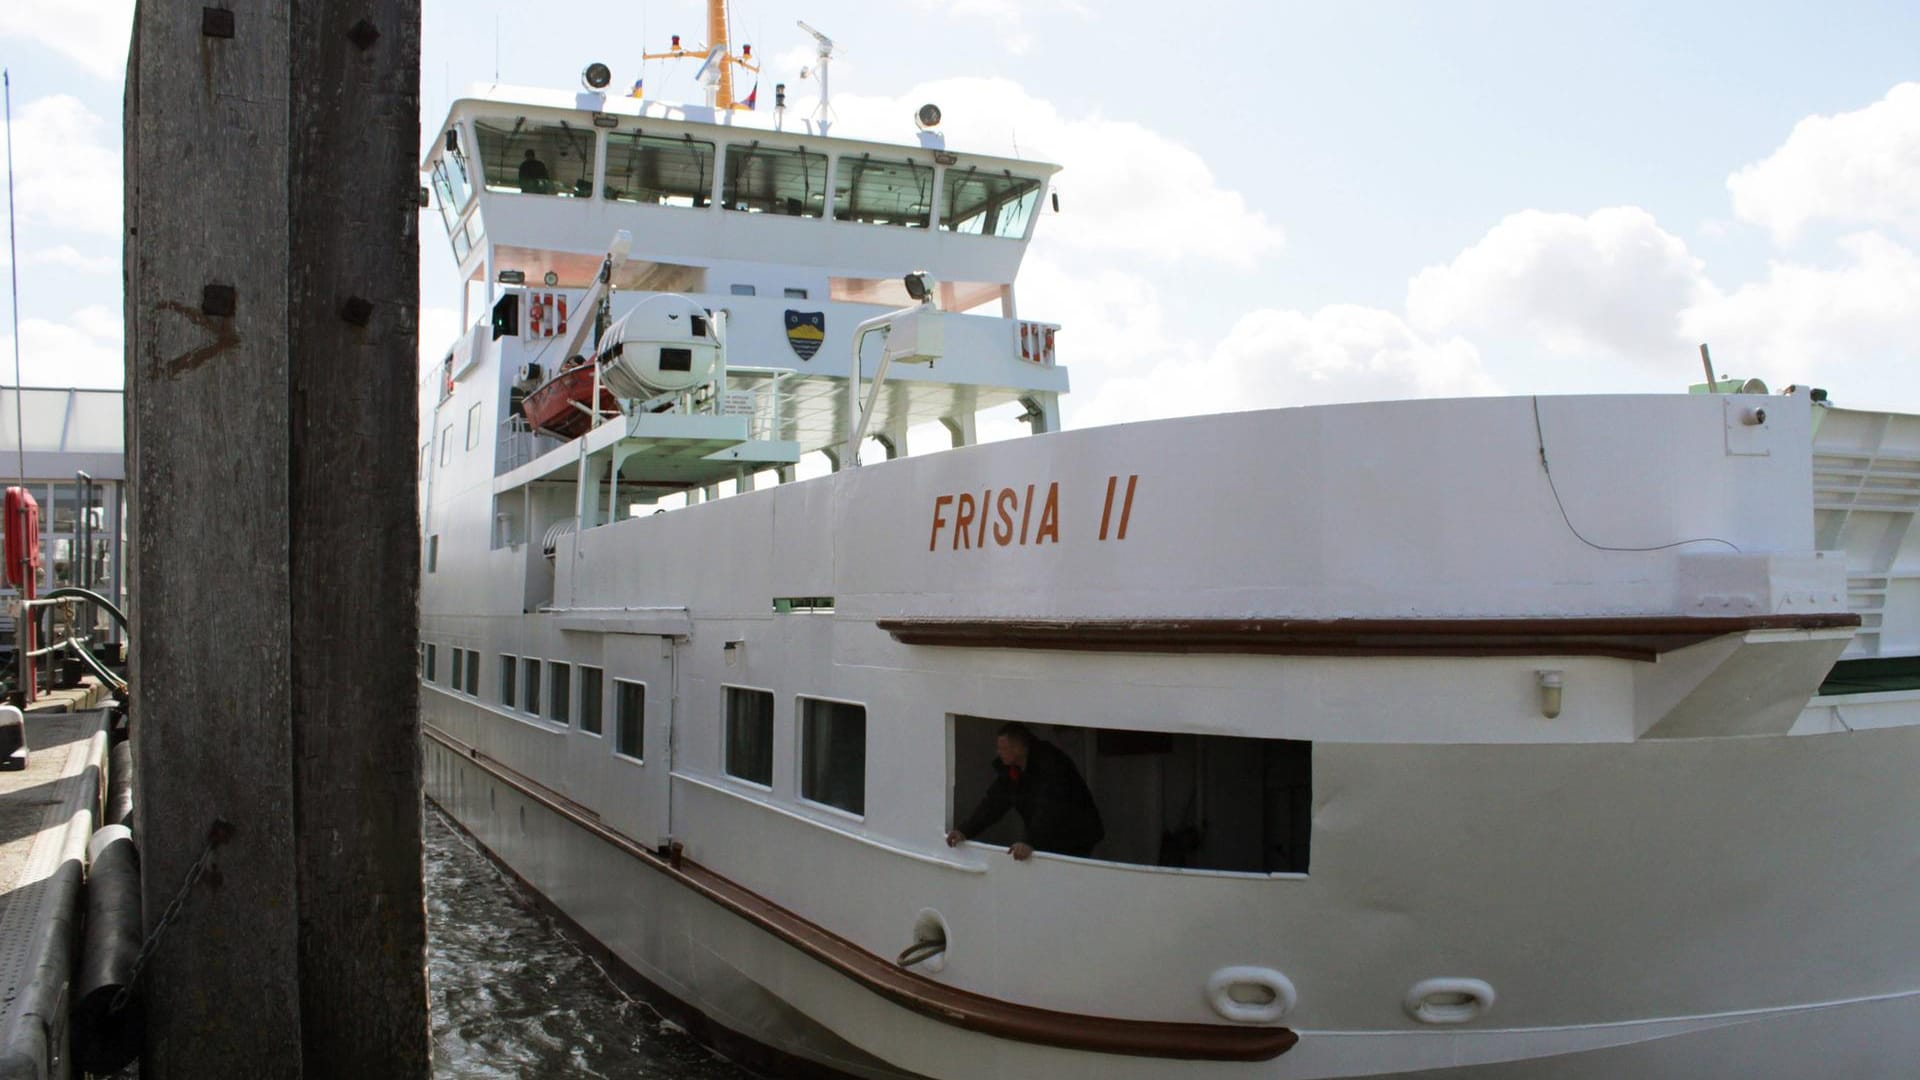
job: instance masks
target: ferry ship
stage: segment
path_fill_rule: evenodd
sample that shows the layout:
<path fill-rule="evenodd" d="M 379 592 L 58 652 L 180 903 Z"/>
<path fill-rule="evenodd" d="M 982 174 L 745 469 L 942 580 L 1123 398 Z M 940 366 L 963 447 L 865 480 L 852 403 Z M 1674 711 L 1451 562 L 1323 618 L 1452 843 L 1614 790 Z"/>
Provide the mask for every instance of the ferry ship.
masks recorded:
<path fill-rule="evenodd" d="M 775 1075 L 936 1078 L 1894 1076 L 1920 1057 L 1920 543 L 1920 418 L 1836 407 L 1817 390 L 1708 382 L 1691 394 L 1402 401 L 1242 412 L 1061 432 L 1058 328 L 1020 310 L 1014 283 L 1056 168 L 947 146 L 931 106 L 893 143 L 843 137 L 829 119 L 734 107 L 732 76 L 753 66 L 714 3 L 707 44 L 669 50 L 704 60 L 705 105 L 674 105 L 612 93 L 598 64 L 577 93 L 493 87 L 454 102 L 423 166 L 464 283 L 463 331 L 421 383 L 422 699 L 429 797 L 673 1018 Z M 1018 814 L 948 844 L 996 779 L 997 738 L 1011 722 L 1070 760 L 1103 826 L 1090 850 L 1027 850 Z M 1031 436 L 979 445 L 976 415 L 1017 406 Z M 795 464 L 817 451 L 833 471 L 797 480 Z M 907 446 L 928 429 L 951 446 Z"/>

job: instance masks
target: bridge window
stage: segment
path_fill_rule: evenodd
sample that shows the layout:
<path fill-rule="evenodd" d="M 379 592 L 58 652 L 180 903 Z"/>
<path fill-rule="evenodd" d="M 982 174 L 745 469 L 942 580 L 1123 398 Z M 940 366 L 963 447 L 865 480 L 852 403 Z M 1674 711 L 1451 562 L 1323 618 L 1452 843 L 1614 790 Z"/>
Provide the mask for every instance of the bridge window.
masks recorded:
<path fill-rule="evenodd" d="M 768 691 L 729 686 L 725 688 L 725 709 L 726 719 L 724 768 L 727 774 L 765 787 L 772 787 L 773 725 L 773 695 Z"/>
<path fill-rule="evenodd" d="M 451 652 L 451 677 L 449 685 L 457 690 L 464 685 L 464 650 L 455 647 Z"/>
<path fill-rule="evenodd" d="M 864 154 L 858 157 L 839 157 L 835 175 L 835 219 L 924 229 L 929 226 L 933 193 L 933 167 L 908 160 L 883 160 Z"/>
<path fill-rule="evenodd" d="M 1307 873 L 1312 807 L 1312 745 L 1304 741 L 1032 724 L 1029 731 L 1071 762 L 1084 780 L 1100 815 L 1102 837 L 1090 853 L 1093 859 L 1153 867 L 1255 873 Z M 1005 720 L 958 715 L 953 719 L 954 758 L 952 820 L 956 828 L 973 816 L 996 779 L 996 737 Z M 1023 821 L 1011 809 L 971 838 L 1004 846 L 1023 838 Z"/>
<path fill-rule="evenodd" d="M 864 812 L 866 742 L 866 712 L 862 705 L 801 698 L 801 797 L 858 815 Z"/>
<path fill-rule="evenodd" d="M 525 656 L 522 660 L 522 710 L 537 717 L 540 713 L 541 660 Z"/>
<path fill-rule="evenodd" d="M 561 662 L 548 662 L 548 719 L 561 724 L 571 724 L 571 670 L 569 664 Z"/>
<path fill-rule="evenodd" d="M 619 201 L 697 208 L 709 206 L 715 151 L 715 145 L 685 136 L 648 135 L 637 131 L 608 133 L 604 197 Z"/>
<path fill-rule="evenodd" d="M 488 191 L 584 197 L 590 195 L 594 170 L 596 137 L 593 127 L 582 128 L 564 120 L 551 122 L 516 118 L 495 117 L 478 120 L 474 124 L 486 185 Z"/>
<path fill-rule="evenodd" d="M 750 143 L 745 146 L 727 146 L 727 185 L 721 189 L 721 205 L 730 210 L 743 210 L 753 213 L 816 218 L 827 212 L 827 156 L 802 149 L 787 150 Z"/>
<path fill-rule="evenodd" d="M 466 676 L 464 689 L 467 694 L 475 697 L 479 697 L 479 678 L 480 660 L 477 651 L 468 650 L 466 654 Z"/>
<path fill-rule="evenodd" d="M 962 233 L 1020 239 L 1026 237 L 1043 182 L 1034 178 L 1017 176 L 1004 170 L 996 172 L 971 167 L 964 169 L 949 167 L 944 176 L 942 229 Z"/>
<path fill-rule="evenodd" d="M 511 655 L 501 654 L 499 670 L 499 699 L 501 704 L 509 708 L 515 707 L 517 699 L 516 686 L 517 658 Z"/>
<path fill-rule="evenodd" d="M 616 753 L 637 760 L 644 760 L 644 728 L 646 689 L 645 684 L 616 679 Z"/>

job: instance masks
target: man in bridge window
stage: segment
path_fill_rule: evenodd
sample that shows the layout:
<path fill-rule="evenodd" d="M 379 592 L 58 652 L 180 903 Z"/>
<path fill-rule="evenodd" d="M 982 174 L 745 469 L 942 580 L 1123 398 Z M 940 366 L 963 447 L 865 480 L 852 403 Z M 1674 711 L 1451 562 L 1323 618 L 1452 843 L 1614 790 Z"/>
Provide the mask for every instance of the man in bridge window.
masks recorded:
<path fill-rule="evenodd" d="M 1102 820 L 1088 787 L 1070 757 L 1053 744 L 1037 738 L 1024 724 L 1003 724 L 996 736 L 995 778 L 971 815 L 945 838 L 951 847 L 988 829 L 1010 809 L 1019 813 L 1024 837 L 1009 848 L 1015 860 L 1025 861 L 1036 850 L 1086 858 L 1104 835 Z"/>

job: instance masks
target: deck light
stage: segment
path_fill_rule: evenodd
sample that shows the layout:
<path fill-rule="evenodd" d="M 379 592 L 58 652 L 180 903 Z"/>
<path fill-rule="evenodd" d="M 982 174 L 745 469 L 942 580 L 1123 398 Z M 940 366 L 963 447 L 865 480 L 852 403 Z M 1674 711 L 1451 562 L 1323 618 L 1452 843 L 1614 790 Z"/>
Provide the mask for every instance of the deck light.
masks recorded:
<path fill-rule="evenodd" d="M 752 55 L 752 48 L 751 44 L 743 44 L 742 49 L 742 58 L 751 60 Z"/>
<path fill-rule="evenodd" d="M 593 126 L 612 129 L 618 127 L 618 116 L 602 112 L 594 112 L 593 117 Z"/>
<path fill-rule="evenodd" d="M 926 271 L 914 271 L 904 276 L 903 281 L 909 296 L 916 301 L 925 302 L 931 292 L 931 279 Z"/>
<path fill-rule="evenodd" d="M 777 83 L 775 89 L 775 103 L 777 109 L 784 109 L 786 106 L 786 85 L 783 83 Z"/>
<path fill-rule="evenodd" d="M 518 285 L 523 284 L 525 280 L 525 272 L 518 269 L 506 269 L 499 271 L 497 278 L 498 282 L 503 284 Z"/>
<path fill-rule="evenodd" d="M 450 128 L 445 132 L 444 142 L 445 150 L 449 153 L 459 153 L 458 129 Z"/>
<path fill-rule="evenodd" d="M 583 70 L 582 79 L 587 87 L 594 90 L 604 89 L 611 82 L 611 72 L 609 67 L 603 63 L 595 62 L 590 64 Z"/>
<path fill-rule="evenodd" d="M 559 278 L 556 272 L 550 270 L 545 273 L 543 280 L 546 286 L 552 287 L 558 285 Z"/>
<path fill-rule="evenodd" d="M 671 36 L 671 48 L 676 51 L 681 50 L 681 36 L 677 34 Z"/>
<path fill-rule="evenodd" d="M 1559 670 L 1541 670 L 1536 673 L 1540 694 L 1541 712 L 1546 719 L 1554 719 L 1560 715 L 1563 697 L 1564 673 Z"/>
<path fill-rule="evenodd" d="M 923 130 L 934 128 L 941 122 L 942 114 L 938 106 L 931 103 L 922 105 L 917 111 L 915 117 L 917 126 Z"/>

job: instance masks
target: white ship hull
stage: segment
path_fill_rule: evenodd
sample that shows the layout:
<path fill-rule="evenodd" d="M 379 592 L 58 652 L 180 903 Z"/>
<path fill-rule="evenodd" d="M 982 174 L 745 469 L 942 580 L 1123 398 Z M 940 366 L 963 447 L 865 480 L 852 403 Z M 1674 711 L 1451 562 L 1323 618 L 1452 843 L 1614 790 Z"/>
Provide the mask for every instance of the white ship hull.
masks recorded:
<path fill-rule="evenodd" d="M 1804 398 L 1764 399 L 1766 423 L 1739 420 L 1754 398 L 1622 398 L 1406 403 L 1226 416 L 1048 436 L 897 462 L 558 537 L 545 610 L 521 611 L 544 557 L 536 545 L 444 547 L 424 604 L 423 640 L 484 658 L 477 694 L 433 680 L 423 690 L 430 795 L 510 868 L 644 980 L 741 1036 L 850 1075 L 952 1077 L 1323 1077 L 1464 1072 L 1479 1076 L 1897 1076 L 1920 1055 L 1920 786 L 1920 703 L 1895 693 L 1841 713 L 1807 699 L 1853 636 L 1843 559 L 1814 553 L 1810 411 Z M 973 716 L 1082 729 L 1311 741 L 1311 863 L 1306 872 L 1225 872 L 1043 854 L 1021 864 L 983 843 L 948 849 Z M 610 739 L 500 701 L 497 665 L 529 656 L 648 685 L 644 756 L 614 754 Z M 867 716 L 862 814 L 800 797 L 799 698 L 861 703 Z M 723 687 L 769 690 L 779 705 L 769 785 L 731 776 L 724 760 Z M 1110 846 L 1167 832 L 1137 759 L 1100 757 Z M 1209 978 L 1241 965 L 1283 976 L 1298 998 L 1263 1024 L 1235 1023 L 1208 995 Z M 1488 992 L 1460 1023 L 1424 1021 L 1408 995 L 1429 979 L 1471 980 Z M 948 929 L 940 968 L 876 976 L 930 910 Z M 485 500 L 448 500 L 445 532 L 488 537 Z M 1285 1028 L 1298 1044 L 1232 1061 L 1247 1031 Z M 782 598 L 830 598 L 831 612 L 776 611 Z M 1008 513 L 961 524 L 958 496 Z M 1124 1045 L 1102 1023 L 1115 1018 L 1155 1034 Z M 1051 492 L 1056 530 L 1040 539 Z"/>

